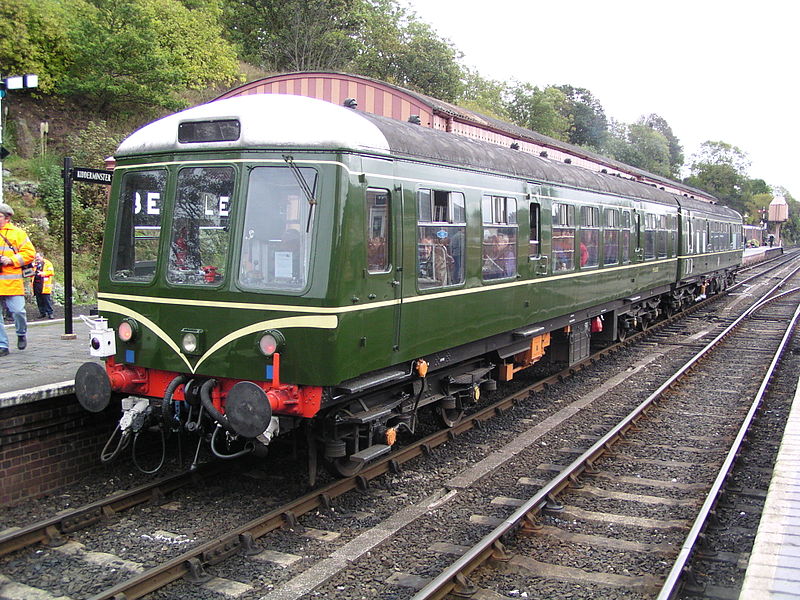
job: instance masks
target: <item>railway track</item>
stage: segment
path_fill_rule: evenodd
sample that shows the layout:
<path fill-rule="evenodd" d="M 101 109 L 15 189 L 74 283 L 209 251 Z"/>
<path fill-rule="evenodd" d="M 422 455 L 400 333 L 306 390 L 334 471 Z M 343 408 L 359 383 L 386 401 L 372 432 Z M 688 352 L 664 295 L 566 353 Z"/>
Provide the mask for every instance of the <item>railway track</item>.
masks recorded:
<path fill-rule="evenodd" d="M 540 590 L 539 580 L 554 580 L 563 585 L 562 594 L 602 595 L 602 589 L 625 590 L 626 596 L 665 600 L 678 594 L 691 556 L 695 553 L 774 370 L 794 332 L 800 312 L 794 288 L 789 294 L 775 296 L 776 300 L 758 302 L 730 325 L 616 426 L 528 499 L 499 498 L 495 501 L 518 509 L 414 596 L 414 600 L 442 598 L 450 593 L 461 596 L 502 597 L 509 584 L 509 570 L 515 589 Z M 794 272 L 784 283 L 800 281 Z M 732 560 L 725 554 L 716 554 L 719 561 Z M 538 597 L 534 591 L 525 597 Z"/>
<path fill-rule="evenodd" d="M 335 482 L 262 515 L 226 532 L 218 539 L 194 544 L 191 551 L 177 554 L 161 565 L 127 565 L 134 576 L 93 596 L 97 598 L 134 598 L 150 592 L 170 582 L 185 577 L 200 582 L 207 578 L 209 569 L 219 572 L 237 568 L 212 567 L 222 561 L 242 561 L 241 554 L 259 555 L 271 565 L 298 562 L 291 559 L 290 553 L 269 550 L 272 537 L 297 536 L 301 539 L 315 539 L 315 543 L 324 544 L 324 540 L 312 537 L 316 535 L 326 536 L 324 526 L 317 528 L 299 522 L 303 514 L 312 515 L 311 522 L 327 519 L 317 516 L 335 512 L 334 500 L 337 496 L 345 498 L 357 489 L 360 496 L 376 494 L 375 485 L 370 486 L 370 481 L 392 479 L 402 480 L 414 474 L 414 470 L 404 470 L 403 465 L 422 455 L 432 455 L 437 446 L 445 444 L 455 436 L 465 434 L 480 438 L 482 430 L 493 427 L 485 424 L 498 415 L 509 415 L 508 420 L 521 421 L 510 413 L 533 391 L 542 393 L 546 390 L 555 388 L 564 375 L 560 374 L 518 391 L 508 398 L 472 415 L 456 428 L 434 434 L 399 453 L 371 467 L 356 477 Z M 312 566 L 305 570 L 310 574 L 276 577 L 273 593 L 275 598 L 281 597 L 279 590 L 291 583 L 297 588 L 303 581 L 308 589 L 322 585 L 331 577 L 329 571 L 339 565 L 339 570 L 346 571 L 354 557 L 365 554 L 357 552 L 357 548 L 372 547 L 382 541 L 388 542 L 401 527 L 427 514 L 431 505 L 440 506 L 447 504 L 454 490 L 464 489 L 493 470 L 492 464 L 522 453 L 553 427 L 568 420 L 581 407 L 569 405 L 555 412 L 530 428 L 536 432 L 527 436 L 528 443 L 518 443 L 477 463 L 460 476 L 461 486 L 452 485 L 444 491 L 437 489 L 423 499 L 422 505 L 413 504 L 406 506 L 406 520 L 394 516 L 398 529 L 389 527 L 377 528 L 385 533 L 379 536 L 369 527 L 362 534 L 353 536 L 329 535 L 328 538 L 353 538 L 321 560 L 309 561 L 322 567 Z M 376 501 L 379 505 L 387 493 L 394 497 L 394 492 L 387 492 L 382 482 Z M 110 516 L 117 512 L 93 506 L 93 511 Z M 683 349 L 697 343 L 688 336 Z M 238 588 L 245 596 L 254 593 L 251 589 Z M 662 326 L 668 328 L 681 327 L 674 321 Z M 143 489 L 138 491 L 138 498 L 145 498 L 148 492 Z M 599 359 L 599 355 L 586 362 L 587 367 Z M 310 538 L 305 535 L 310 530 L 323 533 L 312 533 Z M 86 597 L 86 592 L 82 591 L 75 597 Z M 519 410 L 530 411 L 529 405 Z M 434 457 L 426 461 L 440 462 Z M 386 516 L 385 520 L 392 521 L 394 517 Z M 370 511 L 350 511 L 354 514 Z M 242 573 L 254 569 L 242 568 Z M 373 509 L 375 513 L 386 512 Z M 120 574 L 127 569 L 121 567 Z"/>

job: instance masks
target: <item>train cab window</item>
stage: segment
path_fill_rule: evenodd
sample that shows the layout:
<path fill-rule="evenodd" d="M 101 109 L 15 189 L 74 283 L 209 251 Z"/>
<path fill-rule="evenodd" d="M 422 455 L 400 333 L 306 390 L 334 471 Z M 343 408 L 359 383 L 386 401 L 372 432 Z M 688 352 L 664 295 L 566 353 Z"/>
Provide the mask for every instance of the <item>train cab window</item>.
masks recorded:
<path fill-rule="evenodd" d="M 603 263 L 606 265 L 617 264 L 619 261 L 619 244 L 620 212 L 615 209 L 607 209 L 604 209 L 604 228 L 603 233 L 604 255 Z"/>
<path fill-rule="evenodd" d="M 540 244 L 541 234 L 540 209 L 540 204 L 532 202 L 529 207 L 530 232 L 529 245 L 529 258 L 536 258 L 540 256 L 541 252 Z"/>
<path fill-rule="evenodd" d="M 482 200 L 483 242 L 482 247 L 482 275 L 484 280 L 502 279 L 515 276 L 517 272 L 517 234 L 516 199 L 512 197 L 485 195 Z"/>
<path fill-rule="evenodd" d="M 653 214 L 645 214 L 644 233 L 644 260 L 654 259 L 656 255 L 656 228 L 657 216 Z"/>
<path fill-rule="evenodd" d="M 229 245 L 229 215 L 234 186 L 235 170 L 231 167 L 192 167 L 181 169 L 178 173 L 167 276 L 168 283 L 183 285 L 216 286 L 224 279 Z"/>
<path fill-rule="evenodd" d="M 421 290 L 460 284 L 464 282 L 464 271 L 466 216 L 466 206 L 464 194 L 460 192 L 428 189 L 420 189 L 417 194 L 418 214 L 418 252 L 417 261 L 418 285 Z"/>
<path fill-rule="evenodd" d="M 656 217 L 656 222 L 657 232 L 656 236 L 657 246 L 657 258 L 667 258 L 667 215 L 661 215 Z"/>
<path fill-rule="evenodd" d="M 600 213 L 598 207 L 590 207 L 584 206 L 580 208 L 581 219 L 580 240 L 580 267 L 596 267 L 599 263 L 599 241 Z"/>
<path fill-rule="evenodd" d="M 389 268 L 390 200 L 389 190 L 369 188 L 366 193 L 367 255 L 367 269 L 369 273 L 387 272 Z"/>
<path fill-rule="evenodd" d="M 555 202 L 552 206 L 552 238 L 553 272 L 560 272 L 569 271 L 575 268 L 574 252 L 575 244 L 575 213 L 574 206 Z"/>
<path fill-rule="evenodd" d="M 141 171 L 129 171 L 124 175 L 120 189 L 117 227 L 111 277 L 112 281 L 145 283 L 152 281 L 155 275 L 161 229 L 162 201 L 165 194 L 167 175 L 166 169 Z"/>
<path fill-rule="evenodd" d="M 317 171 L 309 167 L 253 167 L 249 176 L 240 263 L 239 284 L 243 287 L 260 291 L 301 291 L 307 284 L 308 280 L 314 219 L 308 192 L 314 196 L 317 185 Z"/>
<path fill-rule="evenodd" d="M 628 211 L 623 211 L 621 215 L 622 219 L 621 226 L 622 226 L 621 235 L 621 247 L 622 263 L 625 264 L 629 263 L 630 259 L 631 222 L 631 213 Z"/>

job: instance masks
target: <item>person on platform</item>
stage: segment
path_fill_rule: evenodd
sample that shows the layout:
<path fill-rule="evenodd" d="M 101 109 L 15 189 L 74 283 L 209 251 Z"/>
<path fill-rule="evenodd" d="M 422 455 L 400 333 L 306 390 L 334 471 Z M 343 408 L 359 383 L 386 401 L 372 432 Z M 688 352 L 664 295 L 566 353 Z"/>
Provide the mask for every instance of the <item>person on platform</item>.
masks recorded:
<path fill-rule="evenodd" d="M 27 331 L 27 324 L 25 306 L 25 293 L 23 271 L 23 266 L 30 264 L 34 259 L 36 252 L 27 234 L 21 229 L 10 222 L 15 212 L 8 204 L 0 203 L 0 265 L 2 269 L 0 273 L 0 300 L 11 314 L 14 320 L 17 336 L 17 348 L 21 350 L 25 349 L 27 345 L 26 335 Z M 9 342 L 5 327 L 0 327 L 0 357 L 9 355 Z"/>
<path fill-rule="evenodd" d="M 48 259 L 44 258 L 42 254 L 37 252 L 35 256 L 34 265 L 34 273 L 32 285 L 37 304 L 39 311 L 39 318 L 44 318 L 53 319 L 53 308 L 51 295 L 54 275 L 54 268 L 52 264 Z"/>

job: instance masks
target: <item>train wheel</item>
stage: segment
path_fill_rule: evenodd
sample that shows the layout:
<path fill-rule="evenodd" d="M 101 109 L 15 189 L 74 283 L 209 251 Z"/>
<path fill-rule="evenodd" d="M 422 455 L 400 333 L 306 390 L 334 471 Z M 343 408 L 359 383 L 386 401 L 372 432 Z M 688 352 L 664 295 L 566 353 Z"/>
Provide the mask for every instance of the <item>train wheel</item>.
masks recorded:
<path fill-rule="evenodd" d="M 362 461 L 356 461 L 345 457 L 346 458 L 338 458 L 333 460 L 329 463 L 335 475 L 342 477 L 351 477 L 359 473 L 363 468 L 366 462 Z"/>
<path fill-rule="evenodd" d="M 462 408 L 446 408 L 440 405 L 436 407 L 437 415 L 442 424 L 447 427 L 452 428 L 459 424 L 463 419 L 465 412 Z"/>

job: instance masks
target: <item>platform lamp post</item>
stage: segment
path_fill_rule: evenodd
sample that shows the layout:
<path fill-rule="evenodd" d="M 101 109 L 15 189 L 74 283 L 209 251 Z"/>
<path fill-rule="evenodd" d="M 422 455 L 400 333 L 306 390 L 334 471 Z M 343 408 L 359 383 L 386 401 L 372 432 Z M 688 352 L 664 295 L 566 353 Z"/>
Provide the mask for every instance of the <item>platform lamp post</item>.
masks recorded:
<path fill-rule="evenodd" d="M 2 126 L 3 120 L 2 101 L 8 90 L 15 90 L 30 89 L 38 87 L 38 75 L 34 74 L 27 74 L 20 76 L 8 76 L 4 77 L 0 74 L 0 204 L 3 200 L 3 177 L 2 160 L 8 155 L 8 151 L 2 145 Z"/>

